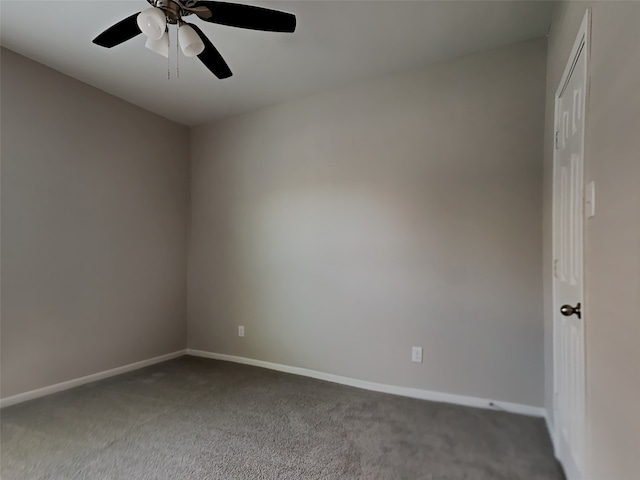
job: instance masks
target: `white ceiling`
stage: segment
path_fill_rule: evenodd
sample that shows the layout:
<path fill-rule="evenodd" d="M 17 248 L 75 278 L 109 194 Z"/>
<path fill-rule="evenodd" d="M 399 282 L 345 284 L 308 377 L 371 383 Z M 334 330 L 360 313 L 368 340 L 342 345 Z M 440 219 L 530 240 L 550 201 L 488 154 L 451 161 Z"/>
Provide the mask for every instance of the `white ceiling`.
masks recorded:
<path fill-rule="evenodd" d="M 259 32 L 209 24 L 191 16 L 226 59 L 234 75 L 227 80 L 218 80 L 195 58 L 178 57 L 180 76 L 176 78 L 176 53 L 172 47 L 171 80 L 167 80 L 167 59 L 144 48 L 145 37 L 141 35 L 109 50 L 90 42 L 97 34 L 125 17 L 148 7 L 146 0 L 41 0 L 1 0 L 0 5 L 0 39 L 3 46 L 137 105 L 183 124 L 195 125 L 345 84 L 545 35 L 549 28 L 553 3 L 542 1 L 359 1 L 257 1 L 249 0 L 235 1 L 291 12 L 297 16 L 297 31 L 292 34 Z"/>

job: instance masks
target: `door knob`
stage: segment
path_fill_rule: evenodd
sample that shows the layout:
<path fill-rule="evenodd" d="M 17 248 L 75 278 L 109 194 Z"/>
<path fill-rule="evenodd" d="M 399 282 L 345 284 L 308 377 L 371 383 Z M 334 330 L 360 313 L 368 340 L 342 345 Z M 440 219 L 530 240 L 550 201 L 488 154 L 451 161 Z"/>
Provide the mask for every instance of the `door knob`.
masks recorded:
<path fill-rule="evenodd" d="M 577 303 L 575 307 L 572 306 L 567 304 L 563 305 L 560 309 L 560 312 L 565 316 L 570 316 L 574 314 L 580 319 L 581 319 L 581 303 Z"/>

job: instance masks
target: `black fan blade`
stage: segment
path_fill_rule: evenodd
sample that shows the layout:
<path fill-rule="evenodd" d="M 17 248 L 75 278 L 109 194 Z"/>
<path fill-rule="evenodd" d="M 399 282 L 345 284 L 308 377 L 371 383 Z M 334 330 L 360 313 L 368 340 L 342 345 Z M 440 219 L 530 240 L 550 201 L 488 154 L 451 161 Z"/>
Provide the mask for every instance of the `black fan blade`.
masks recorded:
<path fill-rule="evenodd" d="M 195 31 L 201 39 L 205 46 L 204 51 L 197 56 L 201 61 L 217 78 L 222 79 L 228 78 L 232 76 L 232 72 L 224 59 L 219 52 L 213 45 L 201 30 L 199 27 L 193 24 L 185 23 L 188 25 L 195 30 Z"/>
<path fill-rule="evenodd" d="M 108 48 L 118 45 L 142 33 L 137 24 L 136 18 L 140 13 L 136 13 L 117 23 L 106 30 L 96 37 L 93 41 L 97 45 Z"/>
<path fill-rule="evenodd" d="M 296 19 L 295 15 L 289 13 L 248 5 L 239 4 L 215 1 L 198 1 L 195 5 L 195 7 L 205 6 L 211 13 L 211 17 L 206 17 L 197 13 L 200 18 L 208 22 L 248 29 L 277 32 L 285 32 L 290 33 L 295 31 L 296 25 Z"/>

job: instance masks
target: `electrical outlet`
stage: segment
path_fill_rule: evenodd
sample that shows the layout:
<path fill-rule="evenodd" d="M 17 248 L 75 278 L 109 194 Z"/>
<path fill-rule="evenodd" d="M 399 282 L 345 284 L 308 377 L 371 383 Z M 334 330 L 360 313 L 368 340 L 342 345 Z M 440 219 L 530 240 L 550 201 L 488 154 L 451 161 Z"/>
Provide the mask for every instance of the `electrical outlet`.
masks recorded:
<path fill-rule="evenodd" d="M 423 349 L 422 347 L 413 346 L 412 348 L 411 357 L 412 362 L 418 363 L 422 363 L 422 359 Z"/>
<path fill-rule="evenodd" d="M 238 336 L 240 337 L 244 337 L 245 335 L 245 333 L 244 326 L 239 326 L 238 329 Z"/>

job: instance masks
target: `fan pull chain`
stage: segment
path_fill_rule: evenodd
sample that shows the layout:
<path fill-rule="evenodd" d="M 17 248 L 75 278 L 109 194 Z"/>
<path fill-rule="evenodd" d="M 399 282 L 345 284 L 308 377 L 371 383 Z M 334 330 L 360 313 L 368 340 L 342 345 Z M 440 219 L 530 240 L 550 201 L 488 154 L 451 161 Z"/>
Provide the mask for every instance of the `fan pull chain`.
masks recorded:
<path fill-rule="evenodd" d="M 180 22 L 178 22 L 176 32 L 176 78 L 179 78 L 179 39 L 179 30 L 181 27 Z"/>
<path fill-rule="evenodd" d="M 170 56 L 168 53 L 167 58 L 167 80 L 170 80 Z M 167 25 L 166 29 L 168 48 L 168 52 L 170 52 L 170 45 L 171 47 L 170 40 L 171 36 L 170 36 L 168 27 Z"/>

